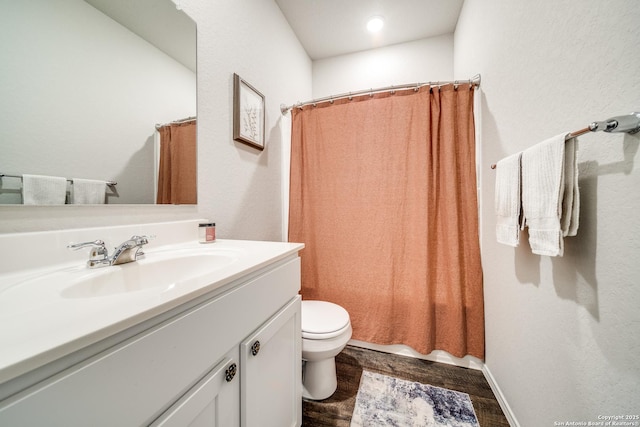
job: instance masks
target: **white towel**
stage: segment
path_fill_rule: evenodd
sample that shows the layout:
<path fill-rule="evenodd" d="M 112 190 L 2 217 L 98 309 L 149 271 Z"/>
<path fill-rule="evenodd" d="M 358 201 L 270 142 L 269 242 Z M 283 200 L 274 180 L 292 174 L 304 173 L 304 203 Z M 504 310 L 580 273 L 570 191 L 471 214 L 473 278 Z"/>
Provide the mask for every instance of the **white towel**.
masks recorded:
<path fill-rule="evenodd" d="M 522 157 L 522 206 L 525 222 L 529 229 L 529 242 L 533 252 L 540 255 L 557 256 L 562 256 L 564 249 L 563 236 L 568 235 L 574 235 L 577 231 L 577 222 L 579 210 L 577 179 L 575 140 L 570 138 L 568 146 L 565 141 L 566 132 L 536 145 L 523 152 Z"/>
<path fill-rule="evenodd" d="M 577 155 L 577 138 L 571 138 L 565 142 L 564 187 L 564 191 L 561 220 L 561 225 L 563 232 L 563 236 L 576 236 L 579 223 L 579 193 L 578 178 Z"/>
<path fill-rule="evenodd" d="M 497 241 L 510 246 L 517 247 L 519 243 L 521 204 L 521 159 L 522 153 L 518 153 L 498 161 L 496 167 L 495 202 L 495 209 L 497 218 L 496 229 L 496 233 Z"/>
<path fill-rule="evenodd" d="M 74 204 L 105 204 L 106 182 L 107 181 L 73 178 L 73 184 L 72 189 L 73 193 L 72 202 Z"/>
<path fill-rule="evenodd" d="M 67 183 L 66 178 L 61 177 L 34 175 L 23 174 L 22 177 L 22 183 L 23 203 L 26 205 L 60 205 L 65 204 Z"/>

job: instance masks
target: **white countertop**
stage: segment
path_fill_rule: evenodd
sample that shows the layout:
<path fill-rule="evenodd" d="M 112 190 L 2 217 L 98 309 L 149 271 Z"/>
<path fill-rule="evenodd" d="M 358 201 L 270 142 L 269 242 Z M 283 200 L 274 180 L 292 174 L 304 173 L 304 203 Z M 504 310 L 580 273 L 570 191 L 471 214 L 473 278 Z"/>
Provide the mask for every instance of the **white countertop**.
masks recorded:
<path fill-rule="evenodd" d="M 268 265 L 296 254 L 305 245 L 293 243 L 226 240 L 218 240 L 214 243 L 202 244 L 191 242 L 153 248 L 151 244 L 145 249 L 147 261 L 159 256 L 167 256 L 169 250 L 180 249 L 205 252 L 221 251 L 234 254 L 233 261 L 211 271 L 201 272 L 187 280 L 160 290 L 151 288 L 127 292 L 119 292 L 97 297 L 65 297 L 65 291 L 69 285 L 55 279 L 45 285 L 40 279 L 45 274 L 63 274 L 67 277 L 77 277 L 89 271 L 82 262 L 59 264 L 45 268 L 6 272 L 0 275 L 0 385 L 5 382 L 154 317 L 205 294 L 212 292 L 248 274 L 258 271 Z M 127 268 L 129 264 L 104 268 L 102 269 Z"/>

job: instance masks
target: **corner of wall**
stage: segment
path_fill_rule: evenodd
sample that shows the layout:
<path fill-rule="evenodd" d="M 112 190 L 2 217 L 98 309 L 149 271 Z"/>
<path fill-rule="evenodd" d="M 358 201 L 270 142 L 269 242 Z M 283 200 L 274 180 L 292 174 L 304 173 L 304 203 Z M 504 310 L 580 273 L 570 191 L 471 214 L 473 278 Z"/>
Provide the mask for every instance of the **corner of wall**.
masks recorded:
<path fill-rule="evenodd" d="M 485 363 L 482 368 L 483 374 L 495 396 L 501 408 L 511 427 L 521 427 L 517 420 L 498 384 L 492 374 L 489 368 Z"/>

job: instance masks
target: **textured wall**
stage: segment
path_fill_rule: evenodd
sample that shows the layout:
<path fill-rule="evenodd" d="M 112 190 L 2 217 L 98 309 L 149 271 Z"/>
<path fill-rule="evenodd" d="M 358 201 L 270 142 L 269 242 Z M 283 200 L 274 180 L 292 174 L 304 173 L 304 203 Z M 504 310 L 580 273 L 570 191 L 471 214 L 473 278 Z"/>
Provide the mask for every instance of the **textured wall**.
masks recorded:
<path fill-rule="evenodd" d="M 488 165 L 558 133 L 584 128 L 589 122 L 640 109 L 640 58 L 635 52 L 640 41 L 640 11 L 635 0 L 602 2 L 597 0 L 539 1 L 466 0 L 455 34 L 454 63 L 457 78 L 482 73 L 481 152 L 482 251 L 485 282 L 487 341 L 486 364 L 499 386 L 520 425 L 527 427 L 549 426 L 568 421 L 597 421 L 598 415 L 638 414 L 640 331 L 640 262 L 640 225 L 637 220 L 640 207 L 640 158 L 637 153 L 640 135 L 596 133 L 580 137 L 579 151 L 581 207 L 579 236 L 565 240 L 565 257 L 554 258 L 532 255 L 524 233 L 517 249 L 496 243 L 493 204 L 495 173 Z"/>
<path fill-rule="evenodd" d="M 281 206 L 282 152 L 279 123 L 281 119 L 280 104 L 289 104 L 298 99 L 308 97 L 311 91 L 311 62 L 274 1 L 246 0 L 227 2 L 194 1 L 183 2 L 185 12 L 194 17 L 198 24 L 198 113 L 200 120 L 198 139 L 199 144 L 198 159 L 198 212 L 217 223 L 217 235 L 222 238 L 269 240 L 281 240 Z M 266 148 L 262 152 L 232 139 L 233 73 L 237 73 L 266 97 Z"/>

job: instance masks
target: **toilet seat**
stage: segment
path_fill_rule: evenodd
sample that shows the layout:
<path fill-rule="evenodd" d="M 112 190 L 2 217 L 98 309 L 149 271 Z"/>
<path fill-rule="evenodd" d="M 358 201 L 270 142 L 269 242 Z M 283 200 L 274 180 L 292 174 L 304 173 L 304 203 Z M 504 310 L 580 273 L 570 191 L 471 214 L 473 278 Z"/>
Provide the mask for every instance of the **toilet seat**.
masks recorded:
<path fill-rule="evenodd" d="M 302 314 L 301 318 L 302 328 L 302 338 L 316 340 L 330 339 L 338 336 L 350 329 L 350 321 L 348 313 L 344 308 L 334 303 L 324 301 L 306 300 L 302 300 Z"/>

